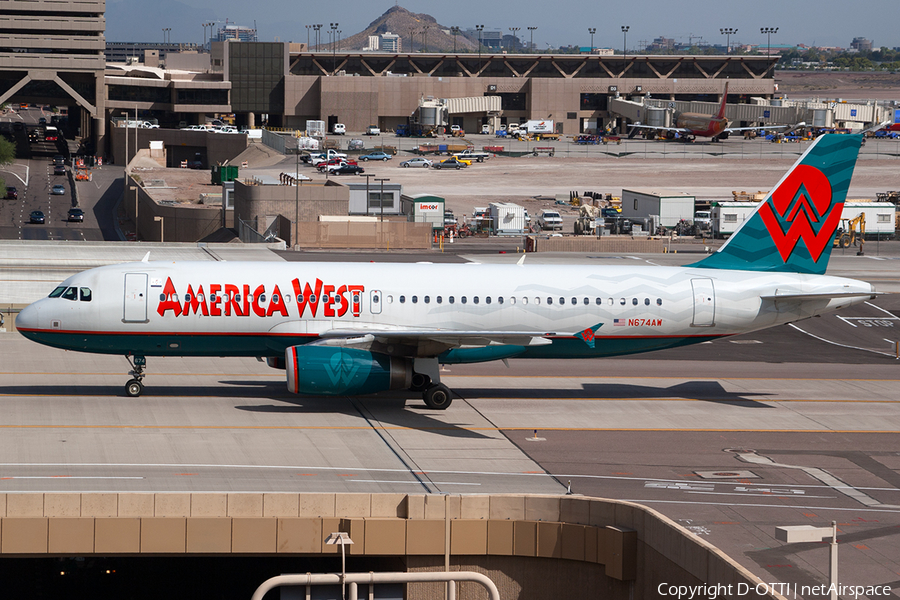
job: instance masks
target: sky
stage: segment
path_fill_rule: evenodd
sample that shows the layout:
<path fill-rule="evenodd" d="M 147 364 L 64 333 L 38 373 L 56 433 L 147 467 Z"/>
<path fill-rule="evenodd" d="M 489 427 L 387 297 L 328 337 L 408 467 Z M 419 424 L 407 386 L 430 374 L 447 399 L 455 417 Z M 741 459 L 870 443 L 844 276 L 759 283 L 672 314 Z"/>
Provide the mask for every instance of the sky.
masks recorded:
<path fill-rule="evenodd" d="M 595 0 L 562 0 L 556 4 L 541 0 L 457 0 L 398 0 L 398 4 L 411 12 L 431 14 L 440 25 L 467 28 L 483 23 L 486 30 L 500 30 L 506 35 L 511 27 L 520 27 L 519 37 L 528 42 L 528 26 L 536 26 L 534 41 L 537 48 L 571 45 L 591 46 L 590 28 L 596 28 L 594 46 L 621 49 L 623 42 L 622 25 L 628 25 L 627 46 L 630 51 L 661 36 L 687 43 L 692 36 L 694 41 L 724 45 L 726 38 L 719 30 L 725 27 L 739 30 L 730 39 L 732 44 L 766 44 L 766 36 L 760 33 L 760 27 L 779 27 L 778 33 L 772 36 L 772 44 L 798 44 L 848 47 L 854 37 L 867 37 L 877 46 L 900 47 L 900 29 L 897 25 L 900 12 L 896 0 L 872 0 L 861 5 L 843 0 L 820 0 L 813 2 L 793 0 L 761 0 L 737 2 L 733 0 L 643 0 L 639 2 L 600 3 Z M 342 0 L 335 2 L 284 0 L 267 0 L 257 3 L 239 0 L 107 0 L 107 41 L 163 42 L 163 28 L 170 28 L 169 41 L 203 43 L 204 34 L 203 22 L 217 21 L 257 27 L 260 41 L 307 41 L 306 24 L 338 22 L 344 38 L 362 31 L 396 2 L 392 0 Z"/>

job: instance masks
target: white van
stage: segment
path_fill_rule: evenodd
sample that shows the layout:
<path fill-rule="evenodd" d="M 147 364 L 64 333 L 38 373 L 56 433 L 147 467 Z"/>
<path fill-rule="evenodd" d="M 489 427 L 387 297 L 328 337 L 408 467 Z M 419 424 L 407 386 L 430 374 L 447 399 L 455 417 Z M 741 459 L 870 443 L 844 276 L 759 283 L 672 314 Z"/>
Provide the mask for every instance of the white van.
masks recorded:
<path fill-rule="evenodd" d="M 346 131 L 345 124 L 341 123 L 335 123 L 332 128 L 332 133 L 335 135 L 345 135 Z"/>

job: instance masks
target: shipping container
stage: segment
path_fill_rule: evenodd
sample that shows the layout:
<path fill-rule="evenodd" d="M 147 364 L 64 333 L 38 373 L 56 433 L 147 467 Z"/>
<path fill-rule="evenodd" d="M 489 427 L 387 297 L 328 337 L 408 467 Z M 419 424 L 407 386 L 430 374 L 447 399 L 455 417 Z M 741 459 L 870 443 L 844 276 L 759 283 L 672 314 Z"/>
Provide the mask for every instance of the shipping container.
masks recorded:
<path fill-rule="evenodd" d="M 631 219 L 645 219 L 651 217 L 659 217 L 656 223 L 668 228 L 673 228 L 682 220 L 692 222 L 695 210 L 695 197 L 680 191 L 668 190 L 657 190 L 623 189 L 622 198 L 622 216 Z"/>
<path fill-rule="evenodd" d="M 492 232 L 497 235 L 523 235 L 526 227 L 525 212 L 524 207 L 513 203 L 501 202 L 489 203 L 489 208 L 491 220 Z"/>

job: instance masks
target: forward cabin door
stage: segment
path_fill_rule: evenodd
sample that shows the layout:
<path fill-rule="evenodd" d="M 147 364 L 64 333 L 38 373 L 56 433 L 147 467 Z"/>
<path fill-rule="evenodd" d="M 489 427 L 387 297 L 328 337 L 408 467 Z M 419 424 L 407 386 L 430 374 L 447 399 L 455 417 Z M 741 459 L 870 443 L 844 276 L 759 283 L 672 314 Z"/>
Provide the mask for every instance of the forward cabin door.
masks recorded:
<path fill-rule="evenodd" d="M 715 294 L 713 280 L 708 278 L 691 279 L 693 294 L 693 315 L 692 326 L 697 327 L 711 327 L 715 325 Z"/>
<path fill-rule="evenodd" d="M 124 311 L 123 322 L 148 322 L 147 312 L 148 275 L 145 273 L 125 273 L 124 296 Z"/>
<path fill-rule="evenodd" d="M 382 293 L 378 290 L 372 290 L 370 293 L 370 312 L 373 314 L 380 314 L 382 311 Z"/>

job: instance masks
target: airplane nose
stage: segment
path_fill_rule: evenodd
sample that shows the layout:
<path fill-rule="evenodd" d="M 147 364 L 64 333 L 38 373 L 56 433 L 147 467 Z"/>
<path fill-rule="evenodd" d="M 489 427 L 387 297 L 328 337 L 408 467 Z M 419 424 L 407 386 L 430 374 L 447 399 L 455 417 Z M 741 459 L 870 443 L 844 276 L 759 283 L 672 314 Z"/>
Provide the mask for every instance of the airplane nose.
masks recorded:
<path fill-rule="evenodd" d="M 27 306 L 19 312 L 15 320 L 16 328 L 20 330 L 37 328 L 38 322 L 39 309 L 35 303 Z"/>

